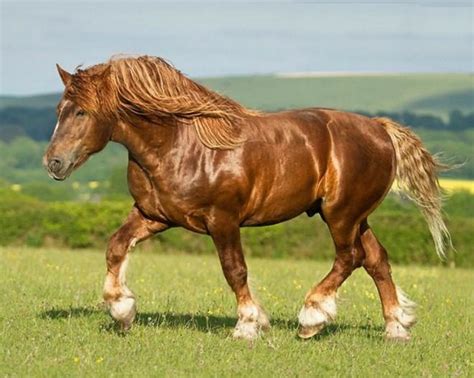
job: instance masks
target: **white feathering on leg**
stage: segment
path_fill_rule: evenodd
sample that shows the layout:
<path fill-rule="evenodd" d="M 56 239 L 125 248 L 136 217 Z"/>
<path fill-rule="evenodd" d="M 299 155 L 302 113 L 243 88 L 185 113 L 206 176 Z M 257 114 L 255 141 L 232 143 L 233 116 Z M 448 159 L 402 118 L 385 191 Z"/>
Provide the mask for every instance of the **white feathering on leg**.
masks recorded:
<path fill-rule="evenodd" d="M 109 302 L 108 304 L 111 316 L 116 320 L 122 324 L 122 326 L 125 330 L 129 329 L 136 315 L 136 301 L 132 292 L 126 285 L 126 271 L 128 266 L 129 256 L 127 254 L 119 269 L 118 279 L 120 287 L 120 297 L 117 299 Z M 114 278 L 108 273 L 104 286 L 104 292 L 107 293 L 114 290 Z"/>
<path fill-rule="evenodd" d="M 298 319 L 301 326 L 306 327 L 310 327 L 323 324 L 326 324 L 332 321 L 336 317 L 337 311 L 336 301 L 334 296 L 330 296 L 325 298 L 322 300 L 315 303 L 315 305 L 309 307 L 303 306 L 299 314 Z"/>
<path fill-rule="evenodd" d="M 259 315 L 259 311 L 258 307 L 254 303 L 238 306 L 238 312 L 239 318 L 233 333 L 233 337 L 237 339 L 242 339 L 253 340 L 259 337 L 259 327 L 257 322 Z"/>
<path fill-rule="evenodd" d="M 119 300 L 115 301 L 110 304 L 110 313 L 113 318 L 118 321 L 121 322 L 125 329 L 129 329 L 135 317 L 136 313 L 136 300 L 132 297 L 121 297 Z"/>
<path fill-rule="evenodd" d="M 409 328 L 415 324 L 416 320 L 415 312 L 416 304 L 411 300 L 408 297 L 399 287 L 396 287 L 396 291 L 399 304 L 392 312 L 393 317 L 386 325 L 386 334 L 387 338 L 395 340 L 408 341 L 410 338 Z"/>
<path fill-rule="evenodd" d="M 396 311 L 395 316 L 397 319 L 404 327 L 409 328 L 416 323 L 416 319 L 415 310 L 417 306 L 415 302 L 408 298 L 407 294 L 403 290 L 397 286 L 396 289 L 398 300 L 401 307 Z"/>

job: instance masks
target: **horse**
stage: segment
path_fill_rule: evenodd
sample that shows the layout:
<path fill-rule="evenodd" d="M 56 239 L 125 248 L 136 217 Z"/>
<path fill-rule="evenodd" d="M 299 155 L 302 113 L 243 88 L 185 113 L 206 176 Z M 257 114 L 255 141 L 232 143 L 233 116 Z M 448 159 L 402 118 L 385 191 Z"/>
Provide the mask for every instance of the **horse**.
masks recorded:
<path fill-rule="evenodd" d="M 415 322 L 415 303 L 393 282 L 387 252 L 369 225 L 368 217 L 382 201 L 394 183 L 416 203 L 426 218 L 438 255 L 442 257 L 452 245 L 450 235 L 442 217 L 442 193 L 436 176 L 445 166 L 427 151 L 419 138 L 410 129 L 387 118 L 371 118 L 353 113 L 325 108 L 311 108 L 273 112 L 252 110 L 191 80 L 162 58 L 149 56 L 115 56 L 106 62 L 69 72 L 56 65 L 65 89 L 57 107 L 57 123 L 42 161 L 50 177 L 56 180 L 64 180 L 93 154 L 98 153 L 111 141 L 122 144 L 128 151 L 128 186 L 135 203 L 124 223 L 110 238 L 106 254 L 107 268 L 103 296 L 112 317 L 123 330 L 130 329 L 136 314 L 136 298 L 125 282 L 130 249 L 137 243 L 173 227 L 181 227 L 197 233 L 210 235 L 216 248 L 225 278 L 236 297 L 238 318 L 233 334 L 233 338 L 254 340 L 270 327 L 269 318 L 249 288 L 247 268 L 241 243 L 240 228 L 276 224 L 305 213 L 310 217 L 319 214 L 329 229 L 335 248 L 335 260 L 329 273 L 308 291 L 298 317 L 298 334 L 303 340 L 315 336 L 336 317 L 336 292 L 356 268 L 363 267 L 373 280 L 379 292 L 385 324 L 385 338 L 397 340 L 410 340 L 410 328 Z"/>

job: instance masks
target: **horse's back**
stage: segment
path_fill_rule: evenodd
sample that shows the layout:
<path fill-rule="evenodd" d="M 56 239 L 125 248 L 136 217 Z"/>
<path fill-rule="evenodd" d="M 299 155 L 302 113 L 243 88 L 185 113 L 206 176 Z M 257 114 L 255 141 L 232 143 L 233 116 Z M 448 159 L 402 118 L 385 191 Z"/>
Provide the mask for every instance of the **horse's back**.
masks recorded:
<path fill-rule="evenodd" d="M 245 157 L 252 183 L 252 190 L 245 211 L 248 216 L 245 224 L 275 223 L 295 216 L 305 211 L 315 213 L 314 209 L 322 198 L 331 201 L 344 197 L 366 202 L 368 195 L 375 202 L 382 198 L 389 188 L 394 176 L 394 154 L 390 139 L 383 127 L 376 120 L 356 114 L 327 109 L 309 108 L 268 114 L 255 123 L 256 127 L 246 147 Z"/>

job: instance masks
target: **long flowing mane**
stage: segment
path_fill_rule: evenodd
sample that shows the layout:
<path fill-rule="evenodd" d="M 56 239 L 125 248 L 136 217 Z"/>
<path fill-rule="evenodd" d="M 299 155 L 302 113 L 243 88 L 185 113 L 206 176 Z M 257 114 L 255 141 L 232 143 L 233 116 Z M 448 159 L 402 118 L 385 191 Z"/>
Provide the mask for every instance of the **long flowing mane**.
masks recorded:
<path fill-rule="evenodd" d="M 240 145 L 244 139 L 240 124 L 244 117 L 257 115 L 260 113 L 248 109 L 228 98 L 210 90 L 188 78 L 162 58 L 146 56 L 138 57 L 119 57 L 111 59 L 106 63 L 93 66 L 84 70 L 77 69 L 65 94 L 87 111 L 102 117 L 115 117 L 121 119 L 128 119 L 139 117 L 149 120 L 167 119 L 193 124 L 201 143 L 210 148 L 230 149 Z"/>

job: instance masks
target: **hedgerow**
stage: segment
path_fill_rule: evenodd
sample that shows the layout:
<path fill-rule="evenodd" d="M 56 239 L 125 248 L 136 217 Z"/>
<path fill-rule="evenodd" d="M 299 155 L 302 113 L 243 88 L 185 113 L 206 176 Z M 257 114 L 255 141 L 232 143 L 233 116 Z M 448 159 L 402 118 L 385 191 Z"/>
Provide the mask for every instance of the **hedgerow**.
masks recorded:
<path fill-rule="evenodd" d="M 123 222 L 131 207 L 131 201 L 103 201 L 96 203 L 84 202 L 44 202 L 3 188 L 0 192 L 0 245 L 59 246 L 77 249 L 86 248 L 104 248 L 110 236 Z M 414 263 L 421 264 L 447 264 L 468 267 L 474 266 L 473 242 L 474 238 L 472 231 L 474 227 L 473 209 L 474 197 L 466 193 L 456 193 L 447 202 L 447 223 L 452 235 L 457 252 L 449 254 L 447 261 L 441 262 L 436 255 L 426 223 L 416 208 L 410 203 L 391 195 L 375 213 L 369 217 L 369 221 L 377 236 L 387 249 L 392 262 L 404 264 Z M 246 255 L 276 258 L 289 258 L 332 259 L 334 255 L 333 244 L 326 226 L 318 216 L 309 219 L 305 214 L 294 220 L 273 226 L 242 229 L 242 238 Z M 191 254 L 216 253 L 209 237 L 195 234 L 181 229 L 171 229 L 155 237 L 143 247 L 162 253 L 180 252 Z"/>

